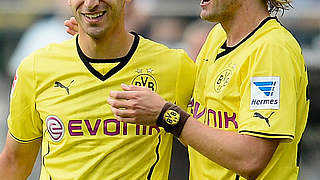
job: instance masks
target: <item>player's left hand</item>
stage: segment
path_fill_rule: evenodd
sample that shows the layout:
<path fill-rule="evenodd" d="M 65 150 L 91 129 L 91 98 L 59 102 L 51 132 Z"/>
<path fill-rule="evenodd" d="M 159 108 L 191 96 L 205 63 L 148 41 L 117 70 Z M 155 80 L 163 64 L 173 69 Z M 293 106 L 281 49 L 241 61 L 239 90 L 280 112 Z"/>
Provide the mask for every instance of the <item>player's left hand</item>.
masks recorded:
<path fill-rule="evenodd" d="M 157 94 L 153 92 L 147 88 L 130 85 L 121 84 L 121 86 L 124 91 L 110 91 L 110 98 L 106 101 L 111 105 L 111 109 L 117 119 L 117 120 L 125 122 L 138 124 L 145 125 L 155 125 L 158 117 L 162 109 L 166 102 L 166 101 Z"/>

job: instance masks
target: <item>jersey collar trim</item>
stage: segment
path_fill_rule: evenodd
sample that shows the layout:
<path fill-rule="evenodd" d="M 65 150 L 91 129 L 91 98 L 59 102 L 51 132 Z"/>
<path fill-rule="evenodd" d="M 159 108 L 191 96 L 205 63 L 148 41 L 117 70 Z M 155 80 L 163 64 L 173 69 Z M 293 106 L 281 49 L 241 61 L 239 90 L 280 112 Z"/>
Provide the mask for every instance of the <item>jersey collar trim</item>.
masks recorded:
<path fill-rule="evenodd" d="M 217 55 L 215 60 L 217 60 L 222 57 L 233 51 L 235 49 L 247 40 L 252 36 L 254 35 L 257 30 L 258 30 L 265 24 L 270 20 L 275 19 L 278 21 L 279 20 L 275 17 L 270 17 L 270 16 L 266 18 L 253 30 L 253 31 L 238 43 L 237 45 L 230 47 L 227 46 L 227 42 L 225 39 L 225 41 L 221 47 L 221 49 L 223 49 L 225 50 Z"/>
<path fill-rule="evenodd" d="M 128 54 L 123 57 L 112 59 L 96 59 L 90 58 L 84 54 L 79 45 L 78 39 L 78 35 L 76 38 L 76 41 L 77 51 L 80 58 L 89 71 L 95 76 L 102 81 L 104 81 L 122 69 L 129 61 L 133 55 L 137 48 L 139 43 L 140 38 L 139 35 L 134 32 L 129 32 L 135 36 L 134 39 L 133 43 L 128 53 Z M 104 75 L 99 72 L 93 68 L 93 66 L 89 63 L 116 63 L 119 62 L 119 64 L 113 68 L 107 73 Z"/>

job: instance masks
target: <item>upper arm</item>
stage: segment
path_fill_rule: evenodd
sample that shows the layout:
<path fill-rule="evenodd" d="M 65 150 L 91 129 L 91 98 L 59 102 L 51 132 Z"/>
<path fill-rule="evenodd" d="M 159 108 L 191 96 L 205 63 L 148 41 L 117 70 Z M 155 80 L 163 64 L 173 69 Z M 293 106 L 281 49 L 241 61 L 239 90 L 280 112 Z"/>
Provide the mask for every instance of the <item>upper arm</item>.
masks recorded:
<path fill-rule="evenodd" d="M 33 166 L 39 150 L 41 142 L 41 138 L 35 141 L 27 143 L 20 143 L 16 141 L 11 137 L 9 133 L 8 132 L 6 143 L 0 157 L 0 177 L 6 177 L 9 179 L 26 179 L 32 171 Z"/>
<path fill-rule="evenodd" d="M 176 104 L 186 110 L 187 106 L 191 99 L 192 94 L 195 81 L 196 71 L 196 66 L 192 59 L 187 55 L 187 53 L 183 51 L 183 53 L 181 53 L 181 58 L 179 62 L 180 63 L 177 76 L 176 89 L 176 96 L 175 101 L 176 99 Z"/>
<path fill-rule="evenodd" d="M 242 74 L 243 80 L 240 92 L 241 100 L 240 105 L 239 120 L 240 122 L 238 131 L 242 134 L 244 134 L 266 138 L 271 138 L 293 140 L 295 136 L 297 104 L 297 93 L 299 89 L 297 82 L 299 75 L 295 70 L 294 59 L 294 54 L 285 48 L 278 45 L 270 44 L 266 44 L 256 50 L 251 57 L 252 61 L 248 72 Z"/>
<path fill-rule="evenodd" d="M 8 179 L 25 179 L 31 173 L 33 165 L 38 153 L 41 142 L 42 132 L 42 122 L 38 112 L 36 109 L 36 99 L 35 101 L 36 91 L 34 69 L 34 55 L 31 55 L 22 61 L 16 72 L 15 78 L 12 87 L 10 98 L 10 113 L 8 119 L 8 126 L 9 132 L 7 136 L 6 144 L 0 156 L 0 180 L 3 175 Z"/>
<path fill-rule="evenodd" d="M 24 60 L 23 60 L 16 72 L 14 80 L 12 86 L 10 98 L 10 110 L 8 118 L 8 128 L 10 133 L 15 140 L 22 143 L 29 142 L 33 141 L 42 137 L 43 122 L 40 118 L 39 113 L 36 108 L 36 100 L 37 92 L 34 68 L 35 55 L 31 55 Z"/>
<path fill-rule="evenodd" d="M 247 163 L 248 167 L 243 166 L 243 171 L 245 171 L 245 169 L 252 169 L 254 174 L 257 176 L 262 172 L 269 162 L 273 156 L 273 155 L 277 148 L 281 139 L 265 138 L 258 137 L 249 135 L 242 135 L 244 140 L 243 141 L 243 146 L 244 146 L 248 147 L 246 149 L 247 153 L 252 155 L 250 159 L 251 159 L 251 162 Z"/>

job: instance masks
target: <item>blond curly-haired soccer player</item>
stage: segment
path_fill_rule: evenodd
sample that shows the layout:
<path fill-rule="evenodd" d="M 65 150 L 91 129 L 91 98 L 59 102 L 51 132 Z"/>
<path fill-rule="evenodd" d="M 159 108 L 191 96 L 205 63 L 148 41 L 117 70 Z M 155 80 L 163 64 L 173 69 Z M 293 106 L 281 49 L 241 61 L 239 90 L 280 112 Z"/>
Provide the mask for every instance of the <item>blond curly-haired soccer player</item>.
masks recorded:
<path fill-rule="evenodd" d="M 306 69 L 300 46 L 292 35 L 282 26 L 277 18 L 270 15 L 271 11 L 281 11 L 290 7 L 289 1 L 285 0 L 201 0 L 200 5 L 202 9 L 200 16 L 205 20 L 218 23 L 211 31 L 197 58 L 197 74 L 193 96 L 193 104 L 191 116 L 176 105 L 167 102 L 151 91 L 138 87 L 122 85 L 123 91 L 112 91 L 108 101 L 118 120 L 132 123 L 153 125 L 157 124 L 180 139 L 188 145 L 190 157 L 190 179 L 234 180 L 241 179 L 261 179 L 266 180 L 283 179 L 290 180 L 297 179 L 299 168 L 299 151 L 300 141 L 306 125 L 309 107 L 308 82 Z"/>

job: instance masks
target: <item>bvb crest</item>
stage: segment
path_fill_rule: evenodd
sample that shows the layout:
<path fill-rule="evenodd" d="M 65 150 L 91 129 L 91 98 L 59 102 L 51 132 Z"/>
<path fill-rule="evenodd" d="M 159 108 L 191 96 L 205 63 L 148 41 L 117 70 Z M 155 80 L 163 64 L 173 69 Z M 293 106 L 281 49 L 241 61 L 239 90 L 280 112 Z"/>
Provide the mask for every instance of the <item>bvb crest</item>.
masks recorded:
<path fill-rule="evenodd" d="M 145 87 L 150 89 L 154 92 L 158 91 L 157 90 L 157 84 L 156 79 L 155 79 L 152 74 L 153 70 L 150 68 L 146 69 L 137 69 L 137 71 L 135 71 L 139 74 L 133 79 L 131 84 L 137 86 Z"/>

